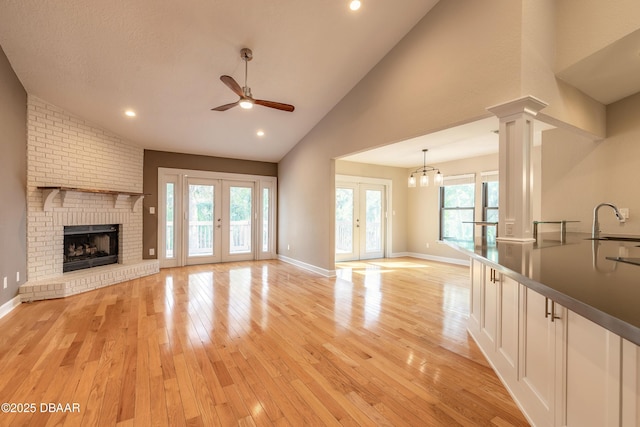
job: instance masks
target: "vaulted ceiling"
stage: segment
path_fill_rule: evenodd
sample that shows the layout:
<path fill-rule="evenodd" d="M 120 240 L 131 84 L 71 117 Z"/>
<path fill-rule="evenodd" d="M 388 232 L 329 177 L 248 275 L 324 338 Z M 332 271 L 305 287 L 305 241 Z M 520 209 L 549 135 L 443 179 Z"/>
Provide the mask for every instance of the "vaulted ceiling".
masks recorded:
<path fill-rule="evenodd" d="M 69 0 L 61 1 L 21 0 L 1 2 L 0 7 L 0 44 L 27 92 L 115 133 L 137 145 L 150 149 L 267 161 L 278 161 L 436 4 L 438 0 L 362 1 L 362 8 L 355 13 L 349 9 L 349 0 L 310 1 L 290 0 L 225 0 L 180 2 L 165 0 Z M 254 97 L 296 105 L 292 113 L 257 106 L 250 110 L 236 108 L 223 112 L 209 111 L 214 107 L 235 101 L 239 98 L 219 80 L 226 73 L 243 85 L 245 68 L 239 51 L 245 47 L 253 49 L 254 59 L 248 63 L 248 82 Z M 132 119 L 123 114 L 129 108 L 138 114 Z M 256 136 L 258 130 L 264 131 L 264 137 Z"/>

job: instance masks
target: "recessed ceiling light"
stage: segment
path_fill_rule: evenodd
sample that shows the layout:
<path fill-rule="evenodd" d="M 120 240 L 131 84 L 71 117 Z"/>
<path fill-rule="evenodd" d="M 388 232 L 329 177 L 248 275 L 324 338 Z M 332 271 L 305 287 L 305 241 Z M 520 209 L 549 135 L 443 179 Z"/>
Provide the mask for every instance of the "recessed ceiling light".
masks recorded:
<path fill-rule="evenodd" d="M 349 6 L 352 11 L 354 11 L 358 10 L 361 6 L 361 2 L 358 0 L 352 0 Z"/>
<path fill-rule="evenodd" d="M 265 135 L 265 132 L 263 130 L 259 130 L 256 132 L 257 136 L 261 137 Z"/>
<path fill-rule="evenodd" d="M 126 110 L 124 114 L 129 117 L 135 117 L 136 115 L 135 111 L 131 110 Z"/>

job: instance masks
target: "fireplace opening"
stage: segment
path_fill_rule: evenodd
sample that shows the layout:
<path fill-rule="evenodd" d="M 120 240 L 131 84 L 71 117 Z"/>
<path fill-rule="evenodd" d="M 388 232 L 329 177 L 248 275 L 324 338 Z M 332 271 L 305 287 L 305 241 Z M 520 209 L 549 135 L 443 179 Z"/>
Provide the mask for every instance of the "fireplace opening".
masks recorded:
<path fill-rule="evenodd" d="M 64 243 L 63 272 L 68 272 L 100 266 L 118 263 L 118 255 L 119 225 L 116 224 L 112 225 L 98 225 L 64 226 Z"/>

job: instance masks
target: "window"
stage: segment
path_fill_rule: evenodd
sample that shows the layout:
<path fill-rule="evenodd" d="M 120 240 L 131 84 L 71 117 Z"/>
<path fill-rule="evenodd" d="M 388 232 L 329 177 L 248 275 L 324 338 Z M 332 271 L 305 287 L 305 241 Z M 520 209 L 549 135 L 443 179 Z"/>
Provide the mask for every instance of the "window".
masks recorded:
<path fill-rule="evenodd" d="M 475 197 L 475 177 L 472 173 L 471 175 L 464 175 L 445 177 L 443 186 L 440 189 L 440 239 L 444 239 L 465 242 L 473 242 L 474 231 L 474 227 L 473 223 L 474 219 Z"/>
<path fill-rule="evenodd" d="M 498 222 L 498 201 L 499 197 L 498 172 L 486 172 L 482 173 L 482 220 L 490 222 Z M 496 227 L 483 227 L 484 238 L 485 238 L 487 242 L 495 242 L 496 234 Z"/>

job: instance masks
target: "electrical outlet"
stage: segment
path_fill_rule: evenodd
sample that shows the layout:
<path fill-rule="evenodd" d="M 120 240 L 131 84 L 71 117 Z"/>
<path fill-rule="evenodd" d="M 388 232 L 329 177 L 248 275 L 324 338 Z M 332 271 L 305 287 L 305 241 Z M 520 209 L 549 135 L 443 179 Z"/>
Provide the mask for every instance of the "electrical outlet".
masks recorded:
<path fill-rule="evenodd" d="M 7 289 L 8 284 L 6 275 L 3 279 L 3 289 Z"/>
<path fill-rule="evenodd" d="M 624 219 L 629 219 L 629 208 L 621 208 L 619 209 L 620 213 Z"/>
<path fill-rule="evenodd" d="M 150 256 L 154 256 L 155 254 L 155 250 L 154 248 L 150 248 L 149 250 L 149 254 Z"/>
<path fill-rule="evenodd" d="M 426 247 L 427 249 L 431 246 L 430 245 L 429 243 L 426 243 Z"/>
<path fill-rule="evenodd" d="M 155 215 L 155 207 L 150 207 L 149 209 L 149 213 L 153 215 L 154 213 Z"/>
<path fill-rule="evenodd" d="M 512 236 L 513 234 L 513 228 L 514 224 L 512 223 L 506 223 L 505 228 L 505 234 L 508 236 Z"/>

